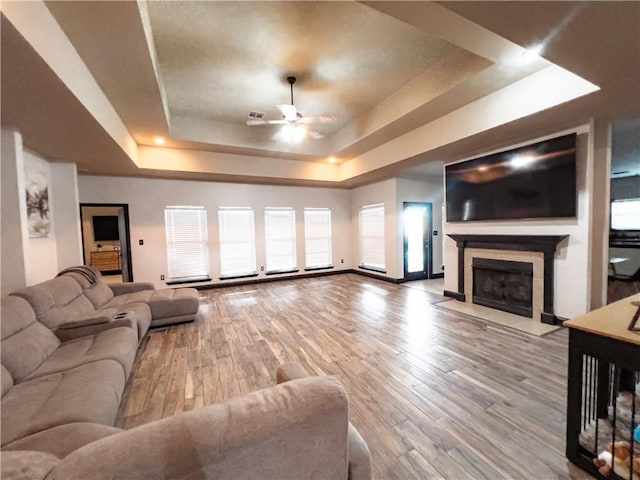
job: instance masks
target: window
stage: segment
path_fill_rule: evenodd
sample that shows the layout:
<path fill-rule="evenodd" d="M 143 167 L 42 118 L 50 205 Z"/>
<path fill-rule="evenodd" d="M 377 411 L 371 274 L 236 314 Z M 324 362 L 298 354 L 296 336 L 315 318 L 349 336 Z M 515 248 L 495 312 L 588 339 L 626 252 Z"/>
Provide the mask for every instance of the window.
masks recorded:
<path fill-rule="evenodd" d="M 165 211 L 165 218 L 167 245 L 168 283 L 177 283 L 184 281 L 210 280 L 209 275 L 208 235 L 207 230 L 207 213 L 205 207 L 193 206 L 166 206 Z"/>
<path fill-rule="evenodd" d="M 294 208 L 265 208 L 265 227 L 266 259 L 267 273 L 279 273 L 295 271 L 297 267 L 296 254 L 295 213 Z"/>
<path fill-rule="evenodd" d="M 385 272 L 385 251 L 384 204 L 378 204 L 376 205 L 364 206 L 360 208 L 359 215 L 360 257 L 360 267 L 378 271 Z"/>
<path fill-rule="evenodd" d="M 616 200 L 611 203 L 611 229 L 619 231 L 640 231 L 640 199 L 627 199 L 623 200 Z"/>
<path fill-rule="evenodd" d="M 256 275 L 255 243 L 254 224 L 254 214 L 252 208 L 220 208 L 218 212 L 220 244 L 221 279 Z"/>
<path fill-rule="evenodd" d="M 304 208 L 305 234 L 305 265 L 306 269 L 314 269 L 327 268 L 332 266 L 331 235 L 331 210 L 328 208 Z"/>

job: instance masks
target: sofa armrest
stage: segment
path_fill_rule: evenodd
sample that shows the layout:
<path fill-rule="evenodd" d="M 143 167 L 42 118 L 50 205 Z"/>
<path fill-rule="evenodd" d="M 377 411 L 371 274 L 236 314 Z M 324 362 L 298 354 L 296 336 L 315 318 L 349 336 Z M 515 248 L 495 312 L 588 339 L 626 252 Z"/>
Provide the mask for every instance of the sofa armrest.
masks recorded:
<path fill-rule="evenodd" d="M 295 362 L 289 362 L 283 364 L 278 367 L 276 374 L 276 380 L 277 384 L 284 383 L 293 380 L 302 378 L 306 378 L 310 376 L 308 372 L 299 363 Z"/>
<path fill-rule="evenodd" d="M 81 327 L 90 326 L 108 323 L 112 319 L 109 316 L 96 314 L 95 316 L 89 316 L 81 318 L 66 320 L 59 324 L 58 327 L 60 329 L 69 329 Z"/>
<path fill-rule="evenodd" d="M 372 475 L 371 454 L 368 445 L 355 427 L 349 422 L 348 439 L 348 480 L 366 480 L 371 479 Z M 276 377 L 278 384 L 309 377 L 308 372 L 298 362 L 289 362 L 281 365 L 277 370 Z"/>
<path fill-rule="evenodd" d="M 113 319 L 108 322 L 83 326 L 79 326 L 72 328 L 59 328 L 53 332 L 60 340 L 61 342 L 65 342 L 77 338 L 90 335 L 94 335 L 110 329 L 122 327 L 132 328 L 137 334 L 137 323 L 135 319 L 130 317 L 126 317 L 121 319 Z"/>
<path fill-rule="evenodd" d="M 155 285 L 150 282 L 126 282 L 124 283 L 108 284 L 115 296 L 126 294 L 134 293 L 139 291 L 148 290 L 155 290 Z"/>
<path fill-rule="evenodd" d="M 21 451 L 2 451 L 0 454 L 0 476 L 4 479 L 15 479 L 44 480 L 55 465 L 59 463 L 60 459 L 53 455 L 42 452 L 25 450 Z"/>
<path fill-rule="evenodd" d="M 47 480 L 60 480 L 70 478 L 110 479 L 115 478 L 260 478 L 264 479 L 301 478 L 347 479 L 347 448 L 348 402 L 344 389 L 335 379 L 328 377 L 314 377 L 290 382 L 265 389 L 215 405 L 188 412 L 151 423 L 104 438 L 80 448 L 66 457 L 53 470 Z"/>

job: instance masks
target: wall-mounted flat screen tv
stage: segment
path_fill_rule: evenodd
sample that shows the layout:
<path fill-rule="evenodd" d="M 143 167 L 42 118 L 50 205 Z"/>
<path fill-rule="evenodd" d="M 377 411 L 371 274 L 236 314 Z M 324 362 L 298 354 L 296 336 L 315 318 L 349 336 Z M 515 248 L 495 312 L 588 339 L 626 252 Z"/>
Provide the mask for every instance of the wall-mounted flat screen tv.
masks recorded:
<path fill-rule="evenodd" d="M 118 221 L 118 216 L 92 216 L 94 239 L 96 241 L 106 241 L 119 240 Z"/>
<path fill-rule="evenodd" d="M 503 220 L 576 217 L 577 194 L 576 185 L 576 133 L 450 165 L 445 167 L 447 221 L 452 222 L 491 220 Z"/>

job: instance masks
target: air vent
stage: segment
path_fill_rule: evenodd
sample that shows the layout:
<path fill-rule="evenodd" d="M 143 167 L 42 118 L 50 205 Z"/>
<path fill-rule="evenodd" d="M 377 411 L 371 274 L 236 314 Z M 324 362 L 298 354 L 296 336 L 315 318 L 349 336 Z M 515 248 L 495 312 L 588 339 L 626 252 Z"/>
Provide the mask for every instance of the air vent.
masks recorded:
<path fill-rule="evenodd" d="M 265 115 L 265 113 L 263 112 L 250 111 L 248 115 L 249 119 L 253 119 L 262 120 Z"/>

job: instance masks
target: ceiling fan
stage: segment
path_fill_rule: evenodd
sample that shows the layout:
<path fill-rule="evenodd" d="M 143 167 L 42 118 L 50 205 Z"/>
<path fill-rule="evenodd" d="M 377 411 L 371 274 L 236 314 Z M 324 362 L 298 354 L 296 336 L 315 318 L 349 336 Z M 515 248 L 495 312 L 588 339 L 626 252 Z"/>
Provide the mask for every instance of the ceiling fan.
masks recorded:
<path fill-rule="evenodd" d="M 323 134 L 316 130 L 309 127 L 310 125 L 328 123 L 334 122 L 337 118 L 332 115 L 304 116 L 297 110 L 293 103 L 293 86 L 296 81 L 296 77 L 290 76 L 286 78 L 290 85 L 291 97 L 291 105 L 275 105 L 284 117 L 280 120 L 267 120 L 251 115 L 247 122 L 247 126 L 274 125 L 282 125 L 282 127 L 273 137 L 273 139 L 290 143 L 297 143 L 303 140 L 307 135 L 315 139 L 323 138 Z"/>

